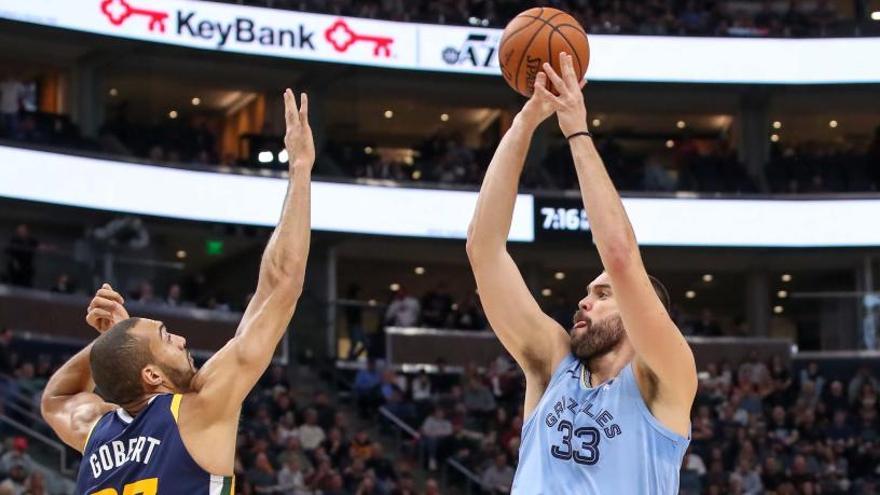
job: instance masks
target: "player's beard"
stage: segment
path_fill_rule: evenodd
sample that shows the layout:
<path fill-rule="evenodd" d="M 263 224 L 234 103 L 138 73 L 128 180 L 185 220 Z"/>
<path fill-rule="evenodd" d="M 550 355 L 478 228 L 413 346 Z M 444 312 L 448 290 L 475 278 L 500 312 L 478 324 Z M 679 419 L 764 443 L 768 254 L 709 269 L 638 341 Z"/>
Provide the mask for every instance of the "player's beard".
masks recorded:
<path fill-rule="evenodd" d="M 190 391 L 191 387 L 191 382 L 197 371 L 190 360 L 191 359 L 188 355 L 187 365 L 180 368 L 158 364 L 161 370 L 179 393 L 185 393 Z"/>
<path fill-rule="evenodd" d="M 587 326 L 582 332 L 572 332 L 571 343 L 571 351 L 574 356 L 581 361 L 586 361 L 606 354 L 615 348 L 625 336 L 625 332 L 620 314 L 598 321 L 587 320 Z"/>

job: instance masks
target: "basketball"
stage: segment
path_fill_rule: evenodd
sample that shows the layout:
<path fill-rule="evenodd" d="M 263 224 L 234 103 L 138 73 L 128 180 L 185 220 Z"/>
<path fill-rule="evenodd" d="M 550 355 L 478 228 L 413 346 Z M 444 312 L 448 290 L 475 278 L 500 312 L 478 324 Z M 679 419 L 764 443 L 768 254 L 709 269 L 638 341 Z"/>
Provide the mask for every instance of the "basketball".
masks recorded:
<path fill-rule="evenodd" d="M 575 70 L 581 80 L 585 76 L 589 61 L 589 45 L 586 33 L 581 24 L 570 15 L 555 8 L 537 7 L 522 12 L 509 22 L 503 32 L 499 47 L 499 61 L 504 79 L 517 92 L 527 97 L 531 96 L 536 75 L 541 71 L 544 63 L 549 62 L 557 73 L 561 75 L 561 69 L 559 63 L 559 54 L 564 51 L 572 55 Z M 552 86 L 548 80 L 548 88 L 553 92 Z"/>

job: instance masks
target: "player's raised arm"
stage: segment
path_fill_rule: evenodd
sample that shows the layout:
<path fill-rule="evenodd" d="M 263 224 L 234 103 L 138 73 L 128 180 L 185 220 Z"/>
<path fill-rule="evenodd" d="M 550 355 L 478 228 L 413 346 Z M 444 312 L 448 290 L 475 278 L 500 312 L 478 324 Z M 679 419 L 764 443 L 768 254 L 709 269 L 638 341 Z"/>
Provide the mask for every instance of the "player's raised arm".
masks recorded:
<path fill-rule="evenodd" d="M 314 142 L 308 119 L 308 97 L 302 93 L 299 109 L 292 91 L 288 89 L 284 94 L 286 126 L 285 143 L 290 159 L 288 189 L 278 225 L 271 236 L 262 257 L 256 291 L 243 316 L 235 336 L 204 365 L 193 381 L 193 388 L 202 406 L 200 411 L 215 411 L 220 415 L 239 409 L 242 401 L 268 366 L 279 342 L 285 333 L 303 289 L 304 278 L 310 243 L 310 199 L 311 173 L 315 158 Z"/>
<path fill-rule="evenodd" d="M 475 277 L 481 301 L 491 326 L 505 347 L 529 376 L 546 380 L 552 375 L 552 370 L 570 348 L 566 332 L 553 320 L 543 313 L 527 287 L 513 260 L 507 251 L 506 244 L 512 220 L 519 180 L 534 131 L 554 110 L 541 95 L 536 94 L 526 104 L 502 139 L 485 175 L 468 233 L 467 252 Z M 537 75 L 535 86 L 543 86 L 547 79 L 542 73 Z"/>
<path fill-rule="evenodd" d="M 78 451 L 83 452 L 88 434 L 92 427 L 103 414 L 118 407 L 114 404 L 109 404 L 93 392 L 95 387 L 90 366 L 90 356 L 92 345 L 88 346 L 75 355 L 53 374 L 44 389 L 41 401 L 41 414 L 63 442 Z M 86 319 L 87 323 L 101 333 L 129 317 L 123 305 L 125 300 L 108 284 L 104 284 L 97 292 L 89 306 Z"/>
<path fill-rule="evenodd" d="M 624 327 L 637 355 L 635 363 L 658 378 L 660 392 L 689 411 L 697 386 L 696 370 L 692 351 L 657 296 L 644 267 L 633 230 L 621 200 L 590 137 L 582 133 L 587 131 L 587 110 L 574 70 L 571 56 L 563 53 L 561 57 L 562 75 L 557 75 L 547 63 L 544 68 L 553 84 L 561 92 L 558 97 L 540 89 L 555 104 L 561 130 L 569 140 L 579 182 L 593 237 L 619 306 Z"/>

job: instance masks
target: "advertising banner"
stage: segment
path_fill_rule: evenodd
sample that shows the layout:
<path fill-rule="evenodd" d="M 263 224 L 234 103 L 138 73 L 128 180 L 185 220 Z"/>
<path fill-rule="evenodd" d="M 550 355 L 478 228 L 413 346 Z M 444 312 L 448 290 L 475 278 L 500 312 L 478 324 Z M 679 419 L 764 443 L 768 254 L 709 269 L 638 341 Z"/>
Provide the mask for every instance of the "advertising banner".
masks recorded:
<path fill-rule="evenodd" d="M 191 0 L 0 0 L 0 18 L 109 36 L 203 49 L 266 56 L 414 70 L 424 70 L 500 76 L 497 54 L 502 31 L 498 29 L 407 23 L 345 17 Z M 771 39 L 762 38 L 590 35 L 591 59 L 587 78 L 596 81 L 795 84 L 880 83 L 880 38 Z"/>

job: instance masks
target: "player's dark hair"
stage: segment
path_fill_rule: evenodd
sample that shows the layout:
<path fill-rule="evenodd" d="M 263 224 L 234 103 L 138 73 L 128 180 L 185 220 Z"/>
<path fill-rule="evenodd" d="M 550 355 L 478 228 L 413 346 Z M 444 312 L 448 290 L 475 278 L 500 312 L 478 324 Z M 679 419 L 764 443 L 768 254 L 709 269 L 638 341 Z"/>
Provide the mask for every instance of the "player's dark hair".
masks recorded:
<path fill-rule="evenodd" d="M 664 285 L 656 277 L 649 275 L 649 278 L 654 289 L 659 299 L 668 313 L 671 309 L 671 299 L 668 291 Z"/>
<path fill-rule="evenodd" d="M 109 402 L 117 404 L 126 404 L 138 399 L 144 391 L 140 373 L 150 361 L 151 355 L 148 341 L 134 335 L 131 331 L 142 319 L 134 317 L 119 322 L 96 339 L 92 346 L 90 357 L 90 364 L 92 375 L 98 393 Z"/>

